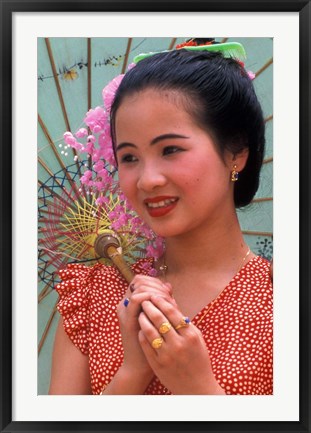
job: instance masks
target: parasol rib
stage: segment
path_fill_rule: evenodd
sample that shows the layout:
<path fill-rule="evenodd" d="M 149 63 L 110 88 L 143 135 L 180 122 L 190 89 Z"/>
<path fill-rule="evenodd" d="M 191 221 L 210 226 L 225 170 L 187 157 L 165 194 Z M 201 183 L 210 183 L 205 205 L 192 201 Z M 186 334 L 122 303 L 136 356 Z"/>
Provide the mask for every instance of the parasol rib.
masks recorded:
<path fill-rule="evenodd" d="M 271 201 L 273 200 L 273 197 L 264 197 L 260 198 L 257 198 L 253 199 L 251 203 L 257 203 Z"/>
<path fill-rule="evenodd" d="M 171 42 L 168 49 L 171 50 L 173 49 L 176 43 L 177 38 L 172 38 Z"/>
<path fill-rule="evenodd" d="M 272 232 L 268 232 L 254 231 L 242 230 L 242 233 L 246 235 L 261 236 L 266 237 L 264 236 L 272 237 L 273 235 L 273 233 Z"/>
<path fill-rule="evenodd" d="M 130 50 L 132 43 L 132 38 L 128 38 L 127 48 L 126 51 L 124 60 L 123 64 L 122 71 L 121 73 L 123 74 L 125 73 L 128 61 L 128 57 L 129 57 Z"/>
<path fill-rule="evenodd" d="M 62 110 L 67 130 L 71 130 L 68 117 L 63 98 L 61 88 L 59 82 L 55 64 L 50 42 L 48 38 L 45 38 L 46 45 L 52 69 L 54 80 L 57 90 L 58 95 Z"/>
<path fill-rule="evenodd" d="M 52 323 L 54 317 L 57 311 L 57 307 L 56 306 L 58 302 L 58 300 L 55 304 L 44 331 L 38 346 L 38 353 L 39 355 L 42 348 L 48 333 Z"/>
<path fill-rule="evenodd" d="M 92 85 L 92 70 L 91 65 L 92 59 L 91 42 L 91 38 L 88 38 L 87 41 L 87 65 L 88 65 L 87 69 L 87 73 L 88 93 L 88 110 L 90 110 L 92 106 L 92 96 L 91 98 L 92 92 L 91 93 Z"/>
<path fill-rule="evenodd" d="M 255 78 L 256 78 L 270 66 L 273 62 L 273 58 L 269 59 L 255 74 Z"/>
<path fill-rule="evenodd" d="M 48 285 L 50 284 L 47 284 L 42 290 L 38 296 L 38 304 L 47 296 L 54 290 Z"/>
<path fill-rule="evenodd" d="M 263 164 L 265 164 L 269 163 L 273 161 L 273 157 L 270 157 L 266 159 L 263 161 Z"/>
<path fill-rule="evenodd" d="M 67 130 L 71 132 L 71 128 L 70 126 L 68 117 L 61 89 L 59 82 L 54 59 L 51 46 L 49 39 L 50 38 L 45 38 L 45 41 L 47 49 L 50 62 L 52 69 L 54 80 L 57 90 L 58 95 L 66 126 Z M 72 148 L 73 154 L 74 156 L 78 156 L 76 150 Z M 81 175 L 80 168 L 76 161 L 76 163 L 80 177 Z"/>

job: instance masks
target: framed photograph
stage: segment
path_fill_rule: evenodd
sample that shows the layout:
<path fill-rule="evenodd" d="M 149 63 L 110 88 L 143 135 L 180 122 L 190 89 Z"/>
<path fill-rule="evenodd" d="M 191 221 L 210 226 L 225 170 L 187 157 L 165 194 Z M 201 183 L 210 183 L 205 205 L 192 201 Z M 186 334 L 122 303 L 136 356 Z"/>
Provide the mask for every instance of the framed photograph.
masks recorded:
<path fill-rule="evenodd" d="M 1 199 L 1 399 L 1 431 L 205 431 L 310 431 L 310 350 L 309 287 L 310 283 L 309 258 L 309 191 L 310 43 L 310 1 L 277 2 L 245 1 L 179 3 L 98 1 L 90 2 L 15 2 L 0 0 L 1 6 L 1 161 L 2 166 Z M 99 396 L 71 395 L 48 395 L 52 348 L 57 321 L 54 271 L 60 265 L 52 253 L 55 246 L 50 238 L 47 244 L 42 237 L 49 231 L 55 233 L 55 207 L 51 209 L 51 202 L 69 176 L 78 180 L 76 161 L 64 146 L 63 132 L 78 130 L 87 111 L 101 104 L 101 90 L 117 73 L 123 73 L 134 57 L 141 52 L 162 51 L 192 37 L 213 36 L 219 42 L 237 41 L 245 45 L 248 56 L 245 69 L 256 76 L 255 87 L 263 106 L 267 135 L 261 188 L 254 201 L 255 211 L 241 212 L 239 218 L 244 236 L 255 253 L 273 261 L 274 334 L 273 395 L 179 395 L 130 395 Z M 47 214 L 52 215 L 51 222 L 47 221 Z"/>

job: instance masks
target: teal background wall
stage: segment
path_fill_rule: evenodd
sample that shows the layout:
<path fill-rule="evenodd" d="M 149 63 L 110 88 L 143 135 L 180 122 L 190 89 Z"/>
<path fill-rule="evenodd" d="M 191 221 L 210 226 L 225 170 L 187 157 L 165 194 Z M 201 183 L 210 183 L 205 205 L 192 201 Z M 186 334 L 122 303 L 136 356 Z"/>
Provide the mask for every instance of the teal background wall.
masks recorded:
<path fill-rule="evenodd" d="M 73 166 L 73 154 L 70 150 L 64 150 L 63 141 L 63 133 L 68 130 L 75 132 L 81 125 L 84 117 L 89 108 L 102 105 L 101 90 L 110 80 L 123 71 L 136 55 L 142 52 L 159 51 L 170 48 L 175 44 L 185 41 L 181 38 L 173 38 L 60 38 L 38 38 L 38 136 L 37 140 L 38 156 L 38 207 L 39 211 L 38 230 L 38 336 L 38 394 L 48 394 L 53 341 L 59 315 L 55 310 L 57 295 L 53 288 L 55 265 L 42 248 L 40 241 L 45 235 L 44 228 L 40 216 L 44 215 L 48 202 L 53 196 L 47 196 L 47 191 L 61 189 L 56 182 L 67 184 L 65 176 L 55 177 L 55 173 L 62 172 L 62 167 Z M 256 73 L 254 84 L 263 109 L 266 122 L 266 153 L 261 175 L 260 187 L 253 203 L 246 208 L 237 212 L 246 241 L 254 252 L 271 259 L 272 255 L 273 209 L 273 40 L 269 38 L 235 38 L 234 40 L 243 44 L 247 53 L 246 68 Z M 72 176 L 78 176 L 74 170 Z M 223 37 L 216 40 L 223 41 Z"/>

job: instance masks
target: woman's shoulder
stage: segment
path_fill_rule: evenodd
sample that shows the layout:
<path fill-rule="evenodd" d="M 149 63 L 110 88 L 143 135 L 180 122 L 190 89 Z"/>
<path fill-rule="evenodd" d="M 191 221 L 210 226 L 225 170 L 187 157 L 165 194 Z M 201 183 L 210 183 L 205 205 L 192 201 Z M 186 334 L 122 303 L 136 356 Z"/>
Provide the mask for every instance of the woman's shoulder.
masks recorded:
<path fill-rule="evenodd" d="M 241 269 L 242 273 L 246 273 L 255 277 L 263 279 L 267 279 L 271 281 L 271 262 L 267 259 L 261 256 L 257 255 L 258 256 L 255 256 Z"/>
<path fill-rule="evenodd" d="M 253 299 L 257 302 L 261 299 L 268 302 L 272 302 L 273 294 L 273 290 L 271 274 L 271 262 L 263 257 L 259 256 L 255 256 L 242 268 L 237 276 L 236 283 L 237 287 L 243 292 L 243 297 L 247 298 L 248 300 Z"/>
<path fill-rule="evenodd" d="M 95 322 L 98 324 L 98 320 L 104 321 L 106 315 L 115 307 L 122 297 L 127 289 L 128 284 L 117 269 L 113 266 L 101 264 L 97 264 L 90 266 L 79 263 L 72 263 L 57 272 L 61 280 L 55 288 L 59 295 L 57 306 L 58 311 L 63 318 L 63 322 L 64 330 L 73 342 L 84 354 L 88 354 L 89 346 L 89 342 L 90 322 L 91 318 L 96 316 Z M 132 266 L 133 273 L 141 273 L 148 274 L 153 266 L 153 260 L 149 259 L 139 259 Z"/>
<path fill-rule="evenodd" d="M 57 271 L 61 281 L 55 286 L 59 294 L 71 292 L 71 289 L 84 287 L 90 283 L 95 287 L 98 285 L 104 285 L 109 283 L 112 281 L 123 286 L 126 283 L 123 277 L 120 273 L 113 265 L 109 265 L 98 263 L 94 265 L 89 265 L 78 263 L 72 263 Z M 150 258 L 142 258 L 130 265 L 134 273 L 141 273 L 147 275 L 152 275 L 154 259 Z"/>

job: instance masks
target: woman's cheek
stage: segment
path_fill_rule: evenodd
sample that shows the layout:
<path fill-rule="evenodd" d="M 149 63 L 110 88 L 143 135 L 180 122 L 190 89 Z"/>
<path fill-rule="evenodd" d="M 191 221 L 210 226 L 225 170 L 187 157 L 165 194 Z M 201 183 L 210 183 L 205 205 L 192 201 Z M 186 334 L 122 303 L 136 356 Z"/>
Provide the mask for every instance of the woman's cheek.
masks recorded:
<path fill-rule="evenodd" d="M 131 204 L 134 205 L 135 199 L 137 192 L 137 186 L 136 188 L 137 182 L 134 176 L 129 174 L 126 170 L 120 170 L 119 168 L 119 179 L 120 187 L 122 191 Z"/>

